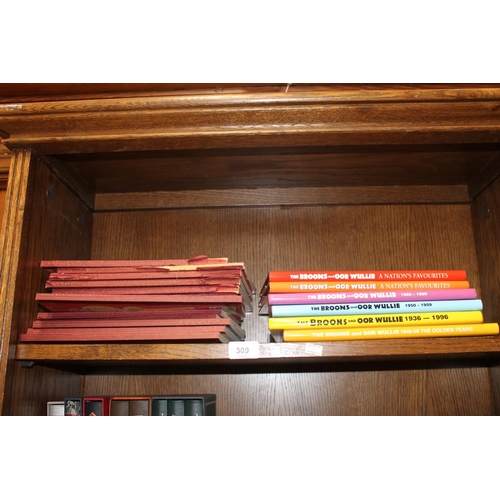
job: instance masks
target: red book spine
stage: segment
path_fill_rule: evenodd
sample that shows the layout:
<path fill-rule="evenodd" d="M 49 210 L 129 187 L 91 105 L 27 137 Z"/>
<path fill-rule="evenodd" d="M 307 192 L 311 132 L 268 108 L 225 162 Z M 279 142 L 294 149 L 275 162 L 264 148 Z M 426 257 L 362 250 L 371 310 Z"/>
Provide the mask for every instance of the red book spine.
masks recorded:
<path fill-rule="evenodd" d="M 189 341 L 195 342 L 204 341 L 220 342 L 224 335 L 225 328 L 214 327 L 212 328 L 206 327 L 167 327 L 158 329 L 151 328 L 139 329 L 108 328 L 98 329 L 87 329 L 77 330 L 77 332 L 60 329 L 43 331 L 30 329 L 24 334 L 20 334 L 19 340 L 25 342 L 105 342 L 128 341 Z"/>
<path fill-rule="evenodd" d="M 84 272 L 77 270 L 69 269 L 61 271 L 50 273 L 49 277 L 49 281 L 58 280 L 74 281 L 79 280 L 119 280 L 152 279 L 168 279 L 173 280 L 195 278 L 215 278 L 220 277 L 230 279 L 240 279 L 241 271 L 236 269 L 211 271 L 171 271 L 167 269 L 158 269 L 154 270 L 146 269 L 129 269 L 117 272 L 107 269 L 102 272 L 95 270 Z"/>
<path fill-rule="evenodd" d="M 184 279 L 180 278 L 176 279 L 134 279 L 112 280 L 66 280 L 62 279 L 48 280 L 45 285 L 46 289 L 63 288 L 101 288 L 114 287 L 118 288 L 125 287 L 159 287 L 188 286 L 222 286 L 239 285 L 240 281 L 238 276 L 234 278 L 188 278 Z"/>
<path fill-rule="evenodd" d="M 57 329 L 71 329 L 94 328 L 142 327 L 159 327 L 182 326 L 192 326 L 196 327 L 211 326 L 229 326 L 232 321 L 228 318 L 219 318 L 213 317 L 211 318 L 193 318 L 161 319 L 72 319 L 65 320 L 63 319 L 51 320 L 35 320 L 32 326 L 34 330 Z"/>
<path fill-rule="evenodd" d="M 69 294 L 37 293 L 35 299 L 42 305 L 59 302 L 68 304 L 69 309 L 72 302 L 77 303 L 93 303 L 97 304 L 120 303 L 134 304 L 138 306 L 150 303 L 161 304 L 183 303 L 204 304 L 222 304 L 226 303 L 231 304 L 241 304 L 242 300 L 241 296 L 236 294 L 192 294 L 153 295 L 115 295 Z"/>
<path fill-rule="evenodd" d="M 98 311 L 78 311 L 56 312 L 39 312 L 37 315 L 37 320 L 60 320 L 87 319 L 104 320 L 115 319 L 119 320 L 134 319 L 175 319 L 204 318 L 212 318 L 216 316 L 225 316 L 226 314 L 223 308 L 201 306 L 197 309 L 177 308 L 169 310 L 142 310 Z"/>
<path fill-rule="evenodd" d="M 205 256 L 200 256 L 188 259 L 173 259 L 163 260 L 159 259 L 147 260 L 51 260 L 41 261 L 40 267 L 45 268 L 60 268 L 83 267 L 90 267 L 94 268 L 103 267 L 126 267 L 130 266 L 134 267 L 151 266 L 176 266 L 199 265 L 214 265 L 227 264 L 228 258 L 209 258 Z"/>
<path fill-rule="evenodd" d="M 225 294 L 230 293 L 235 294 L 239 294 L 239 285 L 209 285 L 205 286 L 193 285 L 188 286 L 148 287 L 115 287 L 103 288 L 105 287 L 90 288 L 86 287 L 82 288 L 67 288 L 59 287 L 53 289 L 52 293 L 59 295 L 73 294 L 84 295 L 150 295 L 200 294 Z"/>

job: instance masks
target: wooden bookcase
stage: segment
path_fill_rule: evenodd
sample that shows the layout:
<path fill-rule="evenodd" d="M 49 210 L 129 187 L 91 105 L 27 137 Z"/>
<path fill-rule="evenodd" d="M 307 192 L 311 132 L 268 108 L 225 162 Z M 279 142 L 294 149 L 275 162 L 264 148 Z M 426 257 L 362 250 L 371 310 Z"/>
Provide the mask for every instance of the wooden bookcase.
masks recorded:
<path fill-rule="evenodd" d="M 110 344 L 54 345 L 18 344 L 18 334 L 28 327 L 38 311 L 34 293 L 42 291 L 46 277 L 39 267 L 40 259 L 144 259 L 181 258 L 203 254 L 245 262 L 249 276 L 259 290 L 271 268 L 345 269 L 464 268 L 483 301 L 486 321 L 499 321 L 500 259 L 500 86 L 326 86 L 310 87 L 267 86 L 262 88 L 174 91 L 157 90 L 149 95 L 142 88 L 129 95 L 43 97 L 0 103 L 0 136 L 12 154 L 1 240 L 1 316 L 0 400 L 3 415 L 45 415 L 46 402 L 70 396 L 216 393 L 218 415 L 488 415 L 500 413 L 500 341 L 497 337 L 334 342 L 322 344 L 322 355 L 310 354 L 304 344 L 270 344 L 265 318 L 253 312 L 245 322 L 248 339 L 260 341 L 259 360 L 230 360 L 226 345 Z"/>

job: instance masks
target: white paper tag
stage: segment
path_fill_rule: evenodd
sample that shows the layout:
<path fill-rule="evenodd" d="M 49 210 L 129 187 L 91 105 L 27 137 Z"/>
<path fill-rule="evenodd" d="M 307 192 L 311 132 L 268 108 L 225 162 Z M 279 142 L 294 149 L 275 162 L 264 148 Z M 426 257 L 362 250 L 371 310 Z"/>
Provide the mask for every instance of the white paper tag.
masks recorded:
<path fill-rule="evenodd" d="M 319 356 L 323 356 L 322 355 L 323 346 L 307 343 L 305 347 L 305 353 L 307 354 L 311 354 Z"/>
<path fill-rule="evenodd" d="M 237 341 L 233 342 L 228 342 L 228 354 L 230 359 L 255 359 L 259 358 L 259 342 L 255 341 L 242 341 L 240 342 Z"/>
<path fill-rule="evenodd" d="M 270 355 L 273 357 L 281 357 L 281 347 L 278 345 L 274 344 L 270 344 Z"/>

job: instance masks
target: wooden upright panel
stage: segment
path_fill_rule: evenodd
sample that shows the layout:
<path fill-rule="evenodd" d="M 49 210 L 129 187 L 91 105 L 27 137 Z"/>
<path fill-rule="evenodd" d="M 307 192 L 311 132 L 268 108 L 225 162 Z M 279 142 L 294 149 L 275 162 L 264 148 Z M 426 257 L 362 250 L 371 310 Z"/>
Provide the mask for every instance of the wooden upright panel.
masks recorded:
<path fill-rule="evenodd" d="M 6 190 L 2 189 L 0 189 L 0 224 L 2 223 L 4 210 L 5 204 Z"/>
<path fill-rule="evenodd" d="M 472 206 L 473 210 L 475 234 L 481 282 L 484 293 L 485 320 L 490 321 L 498 321 L 500 313 L 500 296 L 498 292 L 500 280 L 500 180 L 498 180 L 477 197 Z M 492 382 L 496 405 L 496 413 L 500 415 L 500 366 L 496 364 L 491 368 Z"/>
<path fill-rule="evenodd" d="M 0 241 L 0 261 L 1 277 L 0 300 L 0 323 L 2 327 L 0 334 L 0 411 L 3 400 L 5 389 L 5 378 L 9 357 L 11 355 L 10 340 L 14 310 L 16 287 L 18 276 L 18 264 L 24 255 L 22 251 L 22 241 L 27 239 L 29 222 L 25 216 L 25 206 L 28 200 L 28 194 L 33 184 L 35 156 L 30 149 L 16 150 L 12 158 L 11 178 L 7 195 L 7 210 L 5 216 L 5 222 L 2 227 Z"/>
<path fill-rule="evenodd" d="M 6 367 L 7 357 L 13 358 L 18 332 L 27 330 L 39 310 L 35 300 L 35 292 L 43 291 L 46 277 L 40 267 L 40 260 L 48 259 L 88 258 L 90 253 L 92 222 L 92 214 L 74 193 L 69 190 L 51 170 L 46 159 L 37 156 L 30 150 L 14 151 L 11 179 L 8 192 L 6 226 L 2 242 L 2 290 L 2 312 L 5 316 L 2 343 L 2 373 L 6 373 L 6 382 L 3 414 L 10 415 L 42 414 L 47 400 L 62 397 L 68 393 L 80 393 L 81 376 L 60 372 L 57 377 L 53 370 L 40 367 L 27 369 L 12 361 Z"/>

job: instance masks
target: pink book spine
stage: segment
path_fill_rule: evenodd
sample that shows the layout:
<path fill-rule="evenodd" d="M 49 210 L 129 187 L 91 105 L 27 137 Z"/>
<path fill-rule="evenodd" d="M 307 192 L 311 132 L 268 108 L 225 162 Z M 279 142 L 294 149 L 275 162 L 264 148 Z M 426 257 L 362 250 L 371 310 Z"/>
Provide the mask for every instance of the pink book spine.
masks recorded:
<path fill-rule="evenodd" d="M 477 299 L 477 291 L 473 288 L 466 288 L 462 289 L 449 289 L 423 290 L 419 291 L 357 292 L 319 293 L 294 293 L 268 294 L 268 303 L 271 305 L 288 304 L 309 304 L 363 302 L 404 301 L 449 300 Z"/>

